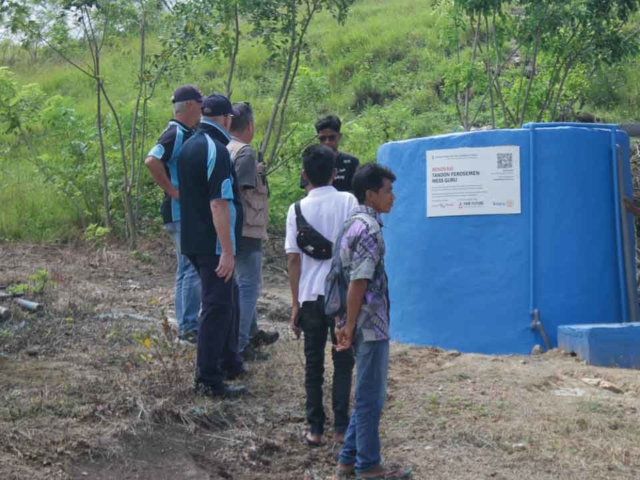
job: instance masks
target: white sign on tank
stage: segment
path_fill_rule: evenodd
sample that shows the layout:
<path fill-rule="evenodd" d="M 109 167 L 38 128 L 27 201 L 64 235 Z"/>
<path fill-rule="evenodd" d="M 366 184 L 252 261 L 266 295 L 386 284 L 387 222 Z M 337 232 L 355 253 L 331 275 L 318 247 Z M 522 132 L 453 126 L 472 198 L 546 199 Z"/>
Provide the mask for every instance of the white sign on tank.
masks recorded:
<path fill-rule="evenodd" d="M 495 147 L 463 148 L 426 151 L 426 171 L 427 217 L 481 215 L 521 214 L 520 158 L 520 148 L 516 146 L 499 146 Z"/>

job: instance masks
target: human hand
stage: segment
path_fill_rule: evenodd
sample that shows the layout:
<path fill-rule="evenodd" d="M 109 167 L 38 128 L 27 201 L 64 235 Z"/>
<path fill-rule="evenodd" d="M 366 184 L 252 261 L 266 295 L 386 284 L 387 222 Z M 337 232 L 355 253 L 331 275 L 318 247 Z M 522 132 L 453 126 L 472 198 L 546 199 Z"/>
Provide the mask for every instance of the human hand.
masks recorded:
<path fill-rule="evenodd" d="M 347 325 L 343 326 L 345 327 L 335 329 L 336 339 L 336 344 L 335 348 L 338 352 L 349 350 L 352 346 L 353 342 L 353 338 L 354 328 Z"/>
<path fill-rule="evenodd" d="M 301 335 L 301 331 L 299 327 L 298 327 L 296 323 L 298 318 L 299 312 L 299 305 L 296 304 L 296 305 L 292 307 L 291 315 L 290 320 L 290 325 L 292 330 L 297 338 L 299 339 Z"/>
<path fill-rule="evenodd" d="M 219 264 L 216 270 L 216 273 L 219 277 L 224 278 L 225 283 L 229 281 L 233 275 L 234 268 L 235 264 L 234 256 L 230 253 L 223 252 L 220 257 Z"/>

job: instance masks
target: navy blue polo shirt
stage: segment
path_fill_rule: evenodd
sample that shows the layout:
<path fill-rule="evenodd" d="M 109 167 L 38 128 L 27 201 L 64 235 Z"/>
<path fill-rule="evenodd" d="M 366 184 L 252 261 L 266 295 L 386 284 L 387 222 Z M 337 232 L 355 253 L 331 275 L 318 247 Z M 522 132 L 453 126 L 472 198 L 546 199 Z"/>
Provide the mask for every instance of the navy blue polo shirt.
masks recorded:
<path fill-rule="evenodd" d="M 156 144 L 149 152 L 147 156 L 153 157 L 161 161 L 164 165 L 166 173 L 172 184 L 175 188 L 179 190 L 178 168 L 177 164 L 179 154 L 184 143 L 193 134 L 193 130 L 177 120 L 172 119 L 167 126 L 159 138 Z M 180 221 L 180 201 L 173 199 L 165 193 L 161 208 L 163 223 L 168 223 Z"/>
<path fill-rule="evenodd" d="M 223 128 L 208 120 L 203 120 L 195 134 L 185 143 L 180 152 L 178 162 L 178 173 L 180 186 L 181 250 L 184 255 L 220 255 L 222 250 L 213 221 L 210 205 L 211 200 L 223 199 L 229 201 L 231 237 L 234 256 L 236 252 L 236 245 L 242 233 L 243 213 L 238 187 L 236 173 L 226 146 L 231 139 Z"/>

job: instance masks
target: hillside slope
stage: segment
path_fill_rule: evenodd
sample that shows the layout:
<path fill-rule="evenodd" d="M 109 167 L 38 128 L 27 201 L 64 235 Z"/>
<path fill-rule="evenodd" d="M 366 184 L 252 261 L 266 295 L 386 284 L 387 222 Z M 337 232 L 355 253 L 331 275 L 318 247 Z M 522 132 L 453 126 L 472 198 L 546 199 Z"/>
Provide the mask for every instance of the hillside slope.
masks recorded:
<path fill-rule="evenodd" d="M 358 0 L 352 8 L 344 25 L 340 25 L 327 13 L 320 13 L 309 28 L 307 46 L 289 103 L 285 132 L 290 140 L 283 152 L 291 161 L 270 176 L 272 219 L 277 224 L 282 222 L 288 204 L 300 194 L 297 184 L 300 164 L 296 160 L 301 147 L 313 140 L 313 123 L 320 114 L 335 113 L 344 120 L 342 148 L 365 161 L 375 160 L 377 148 L 384 142 L 453 131 L 460 128 L 456 110 L 444 80 L 453 65 L 444 46 L 447 24 L 443 11 L 435 8 L 433 0 Z M 97 139 L 95 132 L 95 100 L 93 82 L 50 51 L 34 63 L 25 53 L 9 53 L 5 50 L 3 59 L 21 85 L 35 83 L 44 93 L 44 99 L 61 98 L 36 121 L 45 122 L 34 138 L 38 157 L 56 167 L 57 176 L 78 175 L 76 199 L 87 208 L 85 223 L 101 223 L 101 194 Z M 77 237 L 82 224 L 72 202 L 61 193 L 61 181 L 47 181 L 28 159 L 34 154 L 21 141 L 0 150 L 1 190 L 0 239 L 56 240 Z M 251 102 L 256 113 L 257 133 L 254 143 L 259 144 L 268 120 L 280 80 L 281 70 L 270 60 L 267 47 L 243 34 L 231 99 Z M 586 79 L 590 93 L 586 108 L 609 121 L 631 121 L 639 103 L 640 93 L 634 75 L 637 59 L 632 60 Z M 206 93 L 224 90 L 228 61 L 217 58 L 201 57 L 162 81 L 149 105 L 149 126 L 144 148 L 150 147 L 171 114 L 168 100 L 174 87 L 185 82 L 196 83 Z M 135 100 L 138 63 L 137 38 L 119 38 L 105 49 L 102 65 L 108 92 L 122 116 L 125 132 L 129 129 Z M 105 120 L 115 223 L 121 226 L 120 171 L 113 118 L 107 112 Z M 160 193 L 143 169 L 140 201 L 141 219 L 147 234 L 159 228 L 158 208 Z M 148 44 L 149 51 L 159 51 L 159 41 L 152 37 Z M 245 35 L 249 27 L 243 23 L 242 30 Z M 122 233 L 122 227 L 117 225 L 116 233 Z"/>

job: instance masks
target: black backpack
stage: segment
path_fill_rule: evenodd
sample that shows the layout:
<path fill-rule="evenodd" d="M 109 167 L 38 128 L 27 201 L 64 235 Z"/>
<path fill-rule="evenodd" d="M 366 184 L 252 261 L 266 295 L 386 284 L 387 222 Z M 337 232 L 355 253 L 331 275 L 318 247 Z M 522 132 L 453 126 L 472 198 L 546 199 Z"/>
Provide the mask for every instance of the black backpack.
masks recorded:
<path fill-rule="evenodd" d="M 296 201 L 295 206 L 297 233 L 296 239 L 298 247 L 307 255 L 317 260 L 327 260 L 332 258 L 333 247 L 333 243 L 327 239 L 306 221 L 301 212 L 300 201 Z"/>

